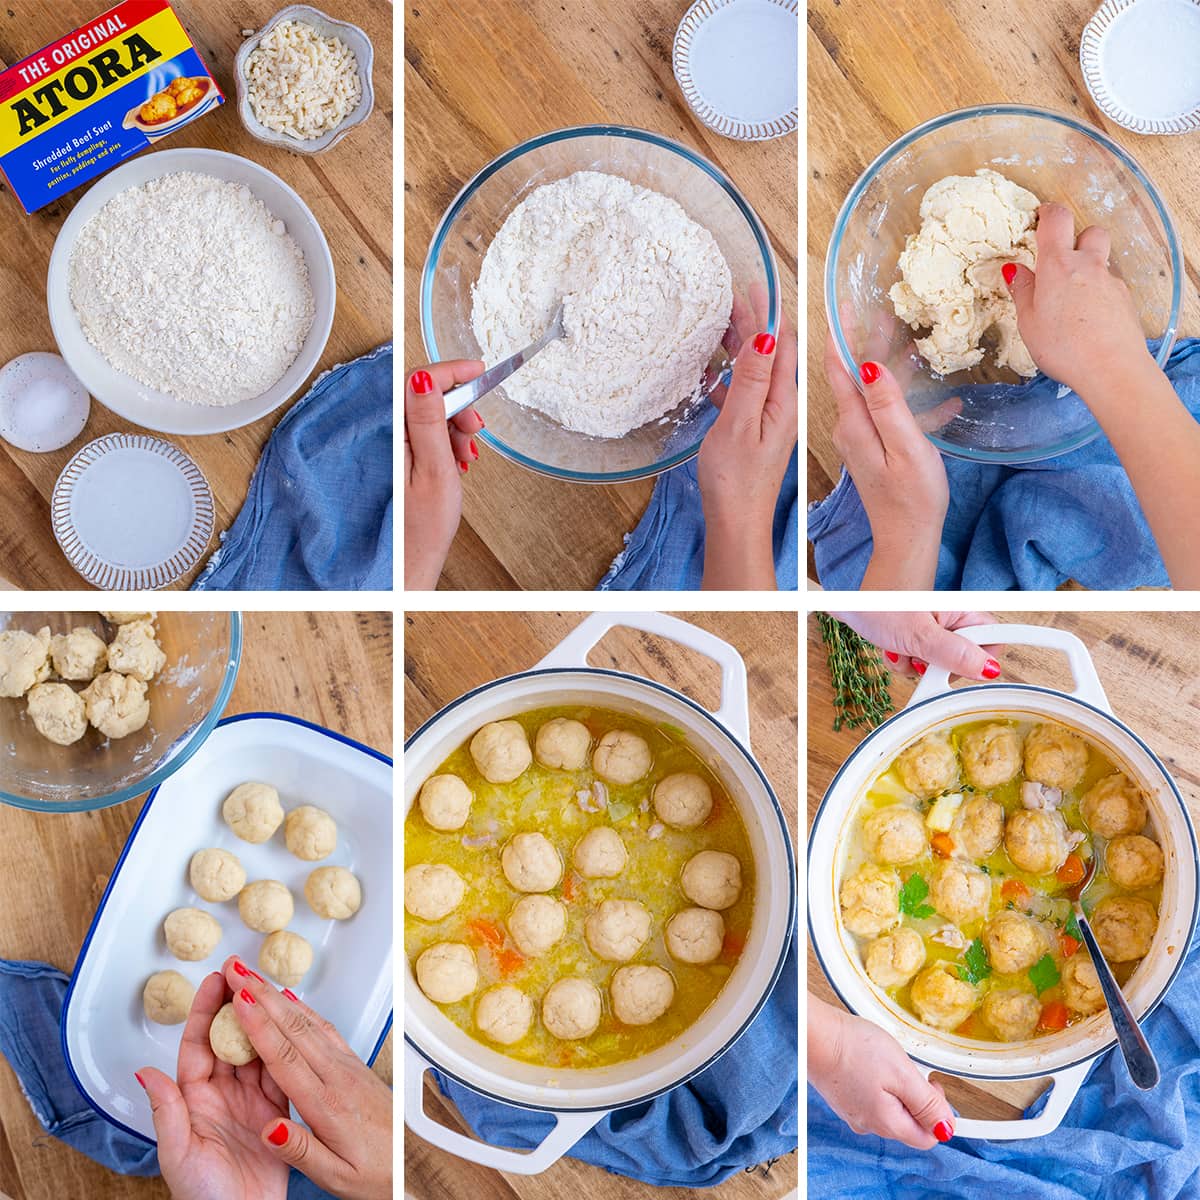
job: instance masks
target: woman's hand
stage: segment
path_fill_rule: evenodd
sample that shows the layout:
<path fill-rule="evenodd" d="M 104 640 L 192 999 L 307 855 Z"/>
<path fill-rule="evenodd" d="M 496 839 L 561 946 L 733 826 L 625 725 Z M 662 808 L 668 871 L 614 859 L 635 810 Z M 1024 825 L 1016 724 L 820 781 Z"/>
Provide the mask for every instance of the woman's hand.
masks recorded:
<path fill-rule="evenodd" d="M 840 612 L 831 614 L 881 650 L 896 673 L 923 675 L 930 664 L 944 668 L 952 674 L 975 679 L 991 680 L 1000 676 L 1001 668 L 995 656 L 1001 649 L 997 646 L 981 647 L 954 632 L 969 627 L 996 623 L 996 618 L 987 612 L 943 612 L 887 613 Z"/>
<path fill-rule="evenodd" d="M 175 1080 L 153 1068 L 143 1068 L 136 1076 L 148 1095 L 158 1142 L 159 1165 L 174 1200 L 285 1200 L 289 1168 L 287 1162 L 262 1141 L 258 1130 L 273 1127 L 289 1112 L 287 1100 L 259 1060 L 237 1068 L 217 1060 L 208 1041 L 212 1020 L 229 997 L 225 976 L 213 972 L 201 983 L 183 1032 Z"/>
<path fill-rule="evenodd" d="M 446 422 L 443 392 L 475 378 L 485 370 L 482 362 L 456 359 L 422 368 L 411 373 L 405 391 L 405 587 L 414 590 L 435 589 L 461 518 L 462 496 L 461 477 L 479 454 L 474 437 L 485 425 L 480 415 L 470 408 Z"/>

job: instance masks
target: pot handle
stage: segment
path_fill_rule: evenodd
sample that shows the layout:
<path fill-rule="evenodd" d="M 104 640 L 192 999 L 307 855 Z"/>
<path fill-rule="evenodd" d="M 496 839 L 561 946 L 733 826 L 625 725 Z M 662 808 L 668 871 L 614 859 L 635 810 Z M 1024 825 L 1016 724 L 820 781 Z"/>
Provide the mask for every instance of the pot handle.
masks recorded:
<path fill-rule="evenodd" d="M 608 1111 L 547 1113 L 556 1118 L 556 1125 L 539 1145 L 530 1151 L 518 1151 L 492 1146 L 448 1128 L 434 1121 L 425 1113 L 423 1088 L 425 1075 L 433 1066 L 410 1046 L 405 1044 L 404 1117 L 407 1126 L 426 1141 L 455 1156 L 483 1166 L 515 1174 L 532 1175 L 543 1172 L 565 1155 L 576 1142 L 608 1115 Z"/>
<path fill-rule="evenodd" d="M 1076 635 L 1056 628 L 1016 624 L 997 624 L 963 628 L 955 632 L 977 645 L 998 644 L 1023 645 L 1057 650 L 1066 655 L 1075 686 L 1071 694 L 1111 714 L 1112 710 L 1088 650 Z M 930 664 L 910 698 L 909 705 L 950 691 L 949 674 L 945 668 Z"/>
<path fill-rule="evenodd" d="M 743 658 L 733 646 L 709 632 L 673 616 L 656 612 L 597 612 L 590 615 L 537 664 L 537 668 L 560 667 L 588 667 L 587 655 L 608 631 L 617 627 L 627 627 L 656 635 L 683 645 L 709 658 L 720 666 L 722 675 L 720 707 L 712 714 L 746 746 L 750 746 L 747 673 Z"/>

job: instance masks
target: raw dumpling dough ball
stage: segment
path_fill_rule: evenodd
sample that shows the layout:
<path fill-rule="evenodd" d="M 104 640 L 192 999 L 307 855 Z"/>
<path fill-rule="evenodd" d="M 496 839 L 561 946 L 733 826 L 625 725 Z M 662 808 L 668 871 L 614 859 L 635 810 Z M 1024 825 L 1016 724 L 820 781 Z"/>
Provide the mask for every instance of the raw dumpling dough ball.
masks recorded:
<path fill-rule="evenodd" d="M 419 794 L 418 801 L 422 814 L 429 825 L 438 831 L 451 832 L 460 829 L 467 821 L 472 801 L 472 793 L 464 781 L 453 773 L 431 776 L 423 785 Z"/>
<path fill-rule="evenodd" d="M 656 965 L 633 965 L 619 968 L 615 971 L 610 984 L 610 993 L 615 1017 L 625 1025 L 638 1026 L 651 1024 L 669 1009 L 674 999 L 675 983 L 669 972 Z"/>
<path fill-rule="evenodd" d="M 297 987 L 312 965 L 313 953 L 311 945 L 305 938 L 291 931 L 278 930 L 266 937 L 259 951 L 258 965 L 264 972 L 282 986 L 290 988 Z"/>
<path fill-rule="evenodd" d="M 208 913 L 193 907 L 186 907 L 172 911 L 164 920 L 164 933 L 168 950 L 177 958 L 183 961 L 199 961 L 209 957 L 221 939 L 222 933 L 220 924 Z"/>
<path fill-rule="evenodd" d="M 29 690 L 27 698 L 27 711 L 36 729 L 42 736 L 59 745 L 65 746 L 73 744 L 82 738 L 88 729 L 85 701 L 67 685 L 62 683 L 40 683 Z"/>
<path fill-rule="evenodd" d="M 330 813 L 311 805 L 304 805 L 288 812 L 285 822 L 285 845 L 294 856 L 306 861 L 315 861 L 327 858 L 337 847 L 337 825 Z"/>
<path fill-rule="evenodd" d="M 1019 731 L 1009 725 L 991 724 L 981 729 L 972 730 L 961 739 L 961 751 L 963 770 L 968 782 L 979 788 L 999 787 L 1014 778 L 1022 767 L 1022 740 Z"/>
<path fill-rule="evenodd" d="M 959 763 L 954 750 L 945 736 L 929 735 L 903 751 L 896 760 L 896 768 L 905 787 L 920 798 L 926 799 L 951 789 L 957 784 L 959 777 Z"/>
<path fill-rule="evenodd" d="M 725 933 L 724 921 L 720 912 L 700 907 L 691 907 L 676 913 L 668 922 L 665 929 L 665 944 L 672 957 L 678 961 L 691 964 L 705 964 L 715 961 L 722 952 Z"/>
<path fill-rule="evenodd" d="M 418 957 L 415 968 L 419 986 L 429 999 L 440 1004 L 456 1003 L 475 991 L 478 984 L 478 969 L 473 951 L 466 944 L 455 942 L 442 942 L 429 947 Z"/>
<path fill-rule="evenodd" d="M 165 1025 L 180 1024 L 186 1020 L 190 1012 L 196 989 L 183 975 L 174 970 L 164 970 L 155 973 L 148 980 L 143 991 L 143 1006 L 147 1018 L 154 1023 Z"/>
<path fill-rule="evenodd" d="M 1105 1008 L 1106 1004 L 1096 967 L 1085 953 L 1078 952 L 1064 962 L 1061 972 L 1061 979 L 1065 1002 L 1071 1010 L 1082 1015 L 1089 1015 Z"/>
<path fill-rule="evenodd" d="M 1139 788 L 1124 773 L 1116 772 L 1097 782 L 1083 797 L 1080 803 L 1081 814 L 1090 829 L 1099 836 L 1109 839 L 1140 832 L 1146 823 L 1148 810 Z"/>
<path fill-rule="evenodd" d="M 599 990 L 589 981 L 577 978 L 564 978 L 555 982 L 547 991 L 542 1002 L 542 1021 L 548 1031 L 559 1040 L 572 1040 L 588 1037 L 598 1028 L 601 1018 L 602 1002 Z"/>
<path fill-rule="evenodd" d="M 849 932 L 866 937 L 877 936 L 896 924 L 899 916 L 899 878 L 894 871 L 863 864 L 855 874 L 843 880 L 839 895 L 843 925 Z"/>
<path fill-rule="evenodd" d="M 985 796 L 976 796 L 966 801 L 958 811 L 951 833 L 955 846 L 963 851 L 970 859 L 981 860 L 991 855 L 998 847 L 1003 837 L 1005 816 L 1003 805 Z"/>
<path fill-rule="evenodd" d="M 1105 851 L 1105 861 L 1110 878 L 1119 886 L 1133 890 L 1152 886 L 1162 879 L 1164 871 L 1164 858 L 1160 846 L 1151 839 L 1138 834 L 1119 836 L 1110 842 Z"/>
<path fill-rule="evenodd" d="M 1107 960 L 1113 963 L 1128 962 L 1142 958 L 1149 952 L 1158 921 L 1157 910 L 1149 901 L 1137 897 L 1115 896 L 1099 901 L 1091 915 L 1091 925 L 1101 950 Z"/>
<path fill-rule="evenodd" d="M 258 1057 L 257 1053 L 239 1022 L 232 1003 L 226 1003 L 217 1013 L 210 1028 L 209 1039 L 214 1055 L 221 1061 L 234 1066 L 244 1066 Z"/>
<path fill-rule="evenodd" d="M 238 895 L 238 909 L 242 920 L 247 927 L 258 932 L 269 933 L 284 929 L 290 922 L 294 914 L 294 902 L 289 889 L 281 882 L 274 880 L 261 880 L 246 885 Z"/>
<path fill-rule="evenodd" d="M 1011 813 L 1006 823 L 1004 837 L 1005 849 L 1013 863 L 1020 869 L 1035 875 L 1044 875 L 1055 871 L 1063 865 L 1069 853 L 1066 825 L 1059 813 L 1042 810 L 1022 810 Z"/>
<path fill-rule="evenodd" d="M 554 718 L 541 726 L 536 735 L 534 752 L 538 762 L 550 768 L 573 771 L 582 769 L 586 764 L 591 741 L 591 734 L 585 725 L 580 722 L 565 718 Z"/>
<path fill-rule="evenodd" d="M 735 903 L 740 895 L 742 886 L 741 865 L 736 856 L 721 851 L 705 850 L 693 856 L 684 866 L 681 877 L 681 886 L 684 893 L 695 904 L 712 909 L 727 909 Z"/>
<path fill-rule="evenodd" d="M 106 668 L 108 649 L 104 641 L 91 630 L 85 627 L 78 627 L 66 635 L 56 635 L 51 639 L 49 651 L 54 670 L 62 679 L 89 682 Z"/>
<path fill-rule="evenodd" d="M 870 857 L 879 865 L 896 865 L 911 862 L 925 854 L 928 846 L 925 824 L 922 814 L 904 804 L 894 804 L 876 811 L 865 819 L 863 830 L 866 849 Z"/>
<path fill-rule="evenodd" d="M 157 612 L 101 611 L 100 615 L 113 625 L 121 625 L 140 620 L 151 621 L 156 620 Z"/>
<path fill-rule="evenodd" d="M 629 731 L 613 730 L 602 736 L 593 756 L 593 769 L 604 779 L 616 785 L 626 785 L 634 783 L 643 778 L 650 770 L 652 763 L 650 747 L 643 738 Z"/>
<path fill-rule="evenodd" d="M 663 823 L 678 829 L 690 829 L 698 827 L 707 819 L 712 809 L 713 801 L 710 786 L 701 776 L 691 773 L 678 773 L 667 776 L 656 784 L 653 793 L 653 801 L 656 814 Z"/>
<path fill-rule="evenodd" d="M 224 902 L 236 897 L 245 885 L 246 873 L 238 858 L 230 852 L 217 848 L 201 849 L 193 855 L 189 867 L 189 880 L 193 889 L 204 899 L 211 902 Z"/>
<path fill-rule="evenodd" d="M 559 853 L 542 833 L 520 833 L 511 838 L 501 852 L 502 869 L 509 882 L 516 890 L 524 892 L 544 892 L 555 886 L 561 878 L 563 868 Z"/>
<path fill-rule="evenodd" d="M 485 724 L 473 737 L 470 743 L 469 750 L 477 768 L 484 778 L 493 783 L 507 783 L 516 780 L 532 763 L 532 754 L 525 731 L 514 719 Z"/>
<path fill-rule="evenodd" d="M 914 980 L 911 989 L 911 1000 L 922 1020 L 936 1028 L 947 1030 L 954 1029 L 967 1019 L 979 1004 L 979 993 L 973 985 L 959 978 L 953 963 L 941 961 L 923 970 Z"/>
<path fill-rule="evenodd" d="M 35 635 L 21 630 L 0 630 L 0 697 L 20 698 L 35 685 L 48 679 L 52 668 L 49 661 L 50 630 L 48 626 L 41 628 Z"/>
<path fill-rule="evenodd" d="M 284 813 L 277 790 L 273 786 L 259 782 L 246 782 L 235 788 L 225 799 L 222 809 L 223 819 L 240 839 L 255 844 L 260 844 L 270 839 L 283 821 Z"/>
<path fill-rule="evenodd" d="M 500 985 L 489 988 L 478 999 L 475 1009 L 475 1023 L 481 1033 L 491 1041 L 503 1045 L 512 1045 L 524 1038 L 528 1032 L 533 1020 L 534 1008 L 531 998 L 518 987 L 511 985 Z"/>
<path fill-rule="evenodd" d="M 146 684 L 138 679 L 107 670 L 100 675 L 79 694 L 84 698 L 88 721 L 108 738 L 117 739 L 124 737 L 142 728 L 148 719 L 150 708 L 146 695 Z"/>
<path fill-rule="evenodd" d="M 443 864 L 418 864 L 406 870 L 404 882 L 404 901 L 406 910 L 417 918 L 432 922 L 440 921 L 459 906 L 465 892 L 465 882 L 453 868 Z M 305 888 L 306 898 L 312 908 L 314 899 L 310 894 L 311 874 Z M 337 868 L 318 868 L 319 872 Z"/>
<path fill-rule="evenodd" d="M 1010 1042 L 1027 1040 L 1033 1036 L 1040 1018 L 1041 1006 L 1037 996 L 1029 992 L 1017 989 L 991 990 L 983 999 L 981 1010 L 984 1019 L 1002 1041 Z"/>
<path fill-rule="evenodd" d="M 976 867 L 952 861 L 944 861 L 935 867 L 930 885 L 929 901 L 936 911 L 955 924 L 961 924 L 986 915 L 991 895 L 990 877 Z"/>
<path fill-rule="evenodd" d="M 565 936 L 567 915 L 565 905 L 559 901 L 543 894 L 533 894 L 522 897 L 514 906 L 508 918 L 508 928 L 522 953 L 529 957 L 535 957 L 546 952 Z"/>
<path fill-rule="evenodd" d="M 357 878 L 347 868 L 335 867 L 320 867 L 310 873 L 305 883 L 304 892 L 307 903 L 314 913 L 326 919 L 345 920 L 353 916 L 361 906 L 362 899 L 361 886 Z M 462 880 L 452 868 L 446 867 L 458 882 L 458 894 L 449 911 L 456 907 L 462 895 Z M 407 908 L 409 881 L 406 871 L 405 884 Z M 446 899 L 452 896 L 449 892 Z"/>
<path fill-rule="evenodd" d="M 147 621 L 134 621 L 120 626 L 117 636 L 108 648 L 108 669 L 148 682 L 165 666 L 166 656 L 156 642 L 154 627 Z"/>
<path fill-rule="evenodd" d="M 573 852 L 573 862 L 580 874 L 587 878 L 613 878 L 620 875 L 626 864 L 628 856 L 624 843 L 618 833 L 609 826 L 599 826 L 589 831 L 576 845 Z"/>
<path fill-rule="evenodd" d="M 906 983 L 924 966 L 926 959 L 925 942 L 917 931 L 907 926 L 902 926 L 874 940 L 867 948 L 865 956 L 865 965 L 868 975 L 876 984 L 885 989 L 900 986 Z"/>
<path fill-rule="evenodd" d="M 1018 974 L 1024 972 L 1050 951 L 1050 945 L 1045 930 L 1037 921 L 1017 911 L 1002 909 L 987 920 L 982 937 L 989 961 L 994 970 L 1002 974 Z"/>
<path fill-rule="evenodd" d="M 1075 788 L 1085 773 L 1088 756 L 1088 745 L 1072 731 L 1059 724 L 1043 723 L 1034 727 L 1027 736 L 1024 745 L 1024 768 L 1026 779 L 1065 791 Z"/>
<path fill-rule="evenodd" d="M 611 899 L 604 901 L 585 921 L 585 935 L 588 945 L 596 956 L 607 961 L 626 962 L 635 955 L 649 937 L 651 928 L 651 916 L 647 909 L 638 901 Z"/>

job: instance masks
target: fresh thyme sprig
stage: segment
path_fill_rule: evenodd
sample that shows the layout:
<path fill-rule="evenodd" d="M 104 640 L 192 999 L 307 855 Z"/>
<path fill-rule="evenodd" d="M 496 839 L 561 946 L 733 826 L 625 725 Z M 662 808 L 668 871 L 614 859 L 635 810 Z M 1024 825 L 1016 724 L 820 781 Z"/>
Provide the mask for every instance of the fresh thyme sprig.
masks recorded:
<path fill-rule="evenodd" d="M 847 626 L 828 614 L 818 613 L 817 617 L 828 656 L 828 661 L 833 687 L 833 700 L 836 712 L 833 728 L 839 732 L 842 728 L 877 727 L 894 709 L 889 689 L 890 676 L 877 649 Z"/>

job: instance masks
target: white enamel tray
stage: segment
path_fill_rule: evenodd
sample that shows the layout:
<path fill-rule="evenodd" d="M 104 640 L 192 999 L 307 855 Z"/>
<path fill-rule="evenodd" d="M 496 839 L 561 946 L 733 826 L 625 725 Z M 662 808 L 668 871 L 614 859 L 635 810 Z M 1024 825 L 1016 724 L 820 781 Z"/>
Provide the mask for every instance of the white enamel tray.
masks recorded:
<path fill-rule="evenodd" d="M 235 900 L 219 905 L 201 900 L 190 887 L 186 872 L 193 851 L 214 845 L 238 854 L 250 880 L 276 877 L 292 890 L 297 908 L 290 928 L 312 942 L 315 957 L 312 969 L 294 992 L 337 1027 L 360 1058 L 374 1061 L 392 1021 L 392 760 L 342 736 L 285 715 L 261 713 L 235 716 L 222 721 L 187 764 L 150 794 L 121 855 L 78 958 L 63 1012 L 62 1041 L 68 1068 L 88 1103 L 112 1123 L 151 1142 L 155 1140 L 149 1106 L 133 1072 L 147 1064 L 174 1075 L 182 1025 L 160 1026 L 145 1019 L 141 997 L 144 982 L 155 970 L 176 969 L 196 985 L 233 953 L 255 968 L 262 937 L 241 924 Z M 269 842 L 257 846 L 238 840 L 219 815 L 222 801 L 236 785 L 252 779 L 275 785 L 285 811 L 307 803 L 327 809 L 339 824 L 336 852 L 318 864 L 301 861 L 285 850 L 282 827 Z M 363 907 L 350 921 L 322 921 L 309 910 L 302 891 L 309 871 L 325 864 L 352 869 L 363 885 Z M 190 905 L 212 913 L 223 927 L 222 941 L 208 960 L 182 963 L 167 952 L 160 927 L 168 911 Z"/>

